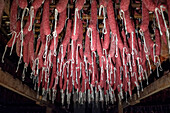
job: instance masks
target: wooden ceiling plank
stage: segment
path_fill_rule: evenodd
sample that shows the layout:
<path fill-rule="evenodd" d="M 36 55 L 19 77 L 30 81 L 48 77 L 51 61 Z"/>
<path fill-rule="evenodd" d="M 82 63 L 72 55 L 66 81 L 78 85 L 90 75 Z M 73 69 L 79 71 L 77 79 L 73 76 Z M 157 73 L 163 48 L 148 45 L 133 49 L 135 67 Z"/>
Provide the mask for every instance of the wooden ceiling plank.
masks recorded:
<path fill-rule="evenodd" d="M 15 78 L 8 73 L 7 72 L 3 72 L 0 68 L 0 77 L 1 75 L 0 80 L 0 85 L 19 94 L 34 101 L 38 101 L 38 99 L 36 97 L 36 92 L 30 88 L 26 85 L 22 83 L 19 79 Z"/>
<path fill-rule="evenodd" d="M 31 100 L 36 102 L 37 105 L 49 107 L 54 108 L 54 105 L 50 103 L 52 102 L 46 101 L 44 101 L 40 98 L 37 99 L 37 95 L 36 91 L 35 91 L 25 84 L 21 83 L 23 82 L 17 78 L 15 78 L 11 75 L 9 73 L 5 72 L 2 71 L 0 67 L 0 86 L 4 87 L 14 92 L 18 93 L 18 94 L 23 96 Z"/>
<path fill-rule="evenodd" d="M 143 93 L 141 90 L 140 95 L 140 97 L 137 97 L 135 93 L 132 97 L 132 98 L 131 100 L 129 97 L 128 102 L 123 102 L 123 108 L 125 108 L 129 106 L 130 105 L 134 105 L 140 102 L 140 100 L 144 99 L 158 92 L 160 92 L 160 91 L 170 87 L 170 71 L 169 73 L 163 76 L 154 82 L 149 85 L 145 88 L 144 87 Z"/>

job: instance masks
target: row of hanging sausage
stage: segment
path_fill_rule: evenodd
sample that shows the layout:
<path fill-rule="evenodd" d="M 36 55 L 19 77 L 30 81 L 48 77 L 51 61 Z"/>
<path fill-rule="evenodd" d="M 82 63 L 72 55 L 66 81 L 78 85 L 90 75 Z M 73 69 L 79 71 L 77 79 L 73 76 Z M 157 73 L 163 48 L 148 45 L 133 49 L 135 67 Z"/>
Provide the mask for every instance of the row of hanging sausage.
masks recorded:
<path fill-rule="evenodd" d="M 28 8 L 27 0 L 13 0 L 11 7 L 10 18 L 10 29 L 12 37 L 8 42 L 5 48 L 11 47 L 10 55 L 12 54 L 13 46 L 16 45 L 16 52 L 19 58 L 17 69 L 18 70 L 23 58 L 24 66 L 22 79 L 24 80 L 26 69 L 29 65 L 32 69 L 31 76 L 35 82 L 35 87 L 37 87 L 38 94 L 41 87 L 42 89 L 42 94 L 46 101 L 47 93 L 54 103 L 57 91 L 61 93 L 61 103 L 64 104 L 66 98 L 67 104 L 70 104 L 71 94 L 76 94 L 77 96 L 75 100 L 81 103 L 88 101 L 89 103 L 92 101 L 104 101 L 108 103 L 116 101 L 115 94 L 115 89 L 118 93 L 119 100 L 124 99 L 124 93 L 127 99 L 127 95 L 132 96 L 132 90 L 137 86 L 137 95 L 139 96 L 139 91 L 143 89 L 142 81 L 146 80 L 148 85 L 148 79 L 147 70 L 151 71 L 151 59 L 157 67 L 157 70 L 162 70 L 160 58 L 161 48 L 161 39 L 170 49 L 168 25 L 166 22 L 164 14 L 170 3 L 170 1 L 166 1 L 167 4 L 156 4 L 151 0 L 142 0 L 142 22 L 139 29 L 137 29 L 131 16 L 129 8 L 130 0 L 121 0 L 120 5 L 120 9 L 118 9 L 122 25 L 121 28 L 115 16 L 115 11 L 112 0 L 99 0 L 99 8 L 97 8 L 97 0 L 91 0 L 91 17 L 86 30 L 85 35 L 83 29 L 83 21 L 80 16 L 84 3 L 85 5 L 86 0 L 69 1 L 76 5 L 75 6 L 74 19 L 69 19 L 67 8 L 68 0 L 59 0 L 54 11 L 54 24 L 50 28 L 50 21 L 49 17 L 50 13 L 50 7 L 51 0 L 35 0 L 31 3 L 31 7 Z M 42 18 L 40 25 L 40 31 L 38 40 L 34 38 L 34 27 L 36 14 L 41 5 L 43 9 Z M 149 12 L 154 12 L 155 16 L 154 32 L 155 36 L 155 41 L 151 39 L 150 33 L 148 28 L 149 24 Z M 103 28 L 99 34 L 97 15 L 103 15 Z M 29 13 L 29 18 L 24 26 L 24 17 L 28 11 Z M 61 41 L 59 41 L 59 35 L 64 29 L 65 35 L 63 36 Z M 18 20 L 18 5 L 22 12 L 21 16 Z M 1 60 L 5 57 L 5 51 Z M 157 74 L 159 77 L 159 72 Z"/>

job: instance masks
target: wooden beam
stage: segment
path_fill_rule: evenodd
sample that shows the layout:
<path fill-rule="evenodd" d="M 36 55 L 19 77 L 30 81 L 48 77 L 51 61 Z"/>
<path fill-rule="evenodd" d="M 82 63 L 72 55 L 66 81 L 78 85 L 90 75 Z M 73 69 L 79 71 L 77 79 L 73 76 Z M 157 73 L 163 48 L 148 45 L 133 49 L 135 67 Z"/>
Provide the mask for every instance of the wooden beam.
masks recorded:
<path fill-rule="evenodd" d="M 145 98 L 150 96 L 160 91 L 170 87 L 170 71 L 169 73 L 163 76 L 154 82 L 149 85 L 145 88 L 144 87 L 143 93 L 141 90 L 140 95 L 140 97 L 137 97 L 135 93 L 132 97 L 132 99 L 128 99 L 128 104 L 127 102 L 123 102 L 123 108 L 125 108 L 129 106 L 130 105 L 134 105 L 140 102 L 140 100 L 145 99 Z"/>
<path fill-rule="evenodd" d="M 13 76 L 6 72 L 3 72 L 0 67 L 0 86 L 2 86 L 8 89 L 21 95 L 33 101 L 35 101 L 37 105 L 49 107 L 53 109 L 55 106 L 53 104 L 52 105 L 50 101 L 43 101 L 41 97 L 43 96 L 39 96 L 39 98 L 37 98 L 37 94 L 36 91 L 35 91 L 25 84 L 23 84 L 21 80 L 18 79 L 13 77 Z"/>
<path fill-rule="evenodd" d="M 5 4 L 4 11 L 9 17 L 10 14 L 10 0 L 5 0 Z"/>
<path fill-rule="evenodd" d="M 0 68 L 0 85 L 6 88 L 19 94 L 25 97 L 34 101 L 38 101 L 38 99 L 36 97 L 37 95 L 35 91 L 26 85 L 22 83 L 19 79 L 15 78 L 8 73 L 7 72 L 3 72 Z"/>

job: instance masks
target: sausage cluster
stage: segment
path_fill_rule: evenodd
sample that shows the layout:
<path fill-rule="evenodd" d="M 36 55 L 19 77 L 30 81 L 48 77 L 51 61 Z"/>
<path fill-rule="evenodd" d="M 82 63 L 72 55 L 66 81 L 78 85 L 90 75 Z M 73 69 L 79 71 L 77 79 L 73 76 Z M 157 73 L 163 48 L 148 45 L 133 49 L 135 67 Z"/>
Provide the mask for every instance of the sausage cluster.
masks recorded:
<path fill-rule="evenodd" d="M 132 0 L 121 0 L 119 9 L 113 7 L 114 2 L 111 0 L 99 0 L 99 11 L 98 9 L 96 0 L 91 0 L 91 10 L 90 8 L 91 17 L 88 22 L 84 21 L 82 17 L 87 11 L 83 7 L 87 0 L 78 0 L 74 1 L 64 0 L 59 0 L 55 8 L 56 13 L 55 16 L 55 23 L 50 21 L 51 10 L 50 7 L 51 0 L 34 0 L 29 9 L 29 16 L 25 25 L 18 17 L 17 10 L 18 12 L 18 5 L 22 12 L 23 9 L 28 7 L 27 0 L 13 0 L 11 7 L 10 20 L 10 31 L 12 32 L 12 36 L 6 46 L 12 48 L 16 42 L 16 52 L 19 57 L 23 54 L 23 61 L 25 64 L 24 69 L 30 66 L 32 71 L 30 75 L 38 82 L 35 82 L 39 94 L 40 89 L 42 89 L 42 94 L 45 100 L 46 100 L 48 94 L 53 103 L 56 98 L 56 93 L 61 93 L 61 103 L 64 104 L 70 104 L 71 95 L 77 94 L 77 99 L 74 100 L 82 103 L 88 101 L 89 103 L 92 101 L 105 101 L 107 104 L 116 102 L 115 91 L 117 91 L 120 99 L 124 98 L 124 94 L 132 96 L 132 91 L 136 86 L 139 97 L 139 91 L 143 89 L 142 82 L 144 81 L 148 81 L 148 69 L 151 73 L 151 59 L 158 69 L 161 69 L 160 57 L 162 40 L 166 45 L 170 45 L 169 40 L 169 35 L 168 26 L 166 23 L 164 15 L 166 7 L 164 4 L 156 4 L 150 0 L 142 0 L 141 5 L 142 3 L 142 19 L 140 20 L 131 18 L 138 12 L 132 13 L 130 9 Z M 35 18 L 39 9 L 41 9 L 41 15 L 40 32 L 37 39 L 34 38 L 35 30 L 34 25 L 36 22 Z M 151 38 L 149 27 L 149 11 L 155 13 L 155 20 L 153 24 L 153 29 L 155 36 Z M 103 12 L 99 13 L 104 17 L 103 21 L 103 29 L 98 28 L 101 20 L 97 19 L 99 12 L 103 6 Z M 68 9 L 67 6 L 70 2 L 74 5 L 75 10 L 73 11 Z M 23 80 L 25 76 L 25 71 L 23 74 Z M 136 27 L 136 24 L 140 25 L 140 27 Z M 168 0 L 166 4 L 170 4 Z M 167 6 L 168 12 L 170 8 Z M 148 64 L 149 68 L 146 67 Z"/>

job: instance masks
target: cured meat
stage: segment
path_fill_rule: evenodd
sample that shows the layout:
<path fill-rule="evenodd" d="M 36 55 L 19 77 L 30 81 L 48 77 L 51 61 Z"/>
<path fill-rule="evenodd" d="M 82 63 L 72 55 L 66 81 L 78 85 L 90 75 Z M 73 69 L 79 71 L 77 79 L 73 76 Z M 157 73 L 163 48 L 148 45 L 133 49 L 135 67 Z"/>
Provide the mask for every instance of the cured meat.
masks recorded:
<path fill-rule="evenodd" d="M 121 0 L 120 5 L 120 9 L 124 11 L 127 11 L 129 8 L 130 0 Z"/>
<path fill-rule="evenodd" d="M 68 20 L 67 24 L 66 33 L 62 43 L 63 46 L 67 46 L 65 45 L 69 44 L 70 39 L 71 35 L 71 26 L 72 20 Z"/>
<path fill-rule="evenodd" d="M 102 47 L 100 40 L 99 33 L 97 33 L 97 52 L 100 57 L 102 57 L 103 56 Z"/>
<path fill-rule="evenodd" d="M 57 34 L 60 34 L 64 27 L 66 18 L 66 12 L 67 10 L 66 9 L 62 11 L 59 16 L 59 19 L 56 29 Z"/>
<path fill-rule="evenodd" d="M 156 7 L 156 6 L 153 2 L 152 0 L 143 0 L 143 2 L 148 10 L 154 12 Z"/>
<path fill-rule="evenodd" d="M 91 18 L 90 23 L 96 25 L 97 23 L 97 4 L 96 0 L 92 0 L 91 5 Z"/>
<path fill-rule="evenodd" d="M 27 4 L 27 0 L 18 0 L 18 3 L 19 7 L 23 9 L 27 7 L 28 3 Z"/>
<path fill-rule="evenodd" d="M 149 22 L 149 12 L 144 3 L 142 3 L 142 22 L 140 28 L 144 33 L 148 28 Z"/>
<path fill-rule="evenodd" d="M 29 52 L 27 53 L 29 53 L 29 57 L 32 62 L 34 59 L 34 36 L 33 31 L 30 36 L 30 40 L 28 44 L 29 48 Z"/>
<path fill-rule="evenodd" d="M 42 21 L 44 33 L 45 35 L 49 35 L 51 32 L 50 26 L 49 23 L 49 0 L 45 0 L 45 1 L 44 5 L 43 10 L 44 8 L 43 13 Z"/>
<path fill-rule="evenodd" d="M 18 6 L 16 1 L 18 0 L 13 0 L 10 11 L 10 30 L 11 32 L 16 30 L 17 14 L 17 8 Z"/>
<path fill-rule="evenodd" d="M 116 31 L 116 22 L 114 12 L 112 0 L 108 0 L 108 2 L 107 11 L 109 24 L 112 34 L 115 34 L 113 35 L 117 34 Z M 127 1 L 128 1 L 129 0 L 127 0 Z"/>
<path fill-rule="evenodd" d="M 34 3 L 33 1 L 32 5 L 34 9 L 38 9 L 42 4 L 44 0 L 34 0 Z"/>
<path fill-rule="evenodd" d="M 56 8 L 58 12 L 59 13 L 63 12 L 66 8 L 68 1 L 69 0 L 59 0 L 59 1 L 56 6 Z"/>
<path fill-rule="evenodd" d="M 78 0 L 76 3 L 75 7 L 79 9 L 77 10 L 81 10 L 82 9 L 84 4 L 86 1 L 87 0 Z"/>

